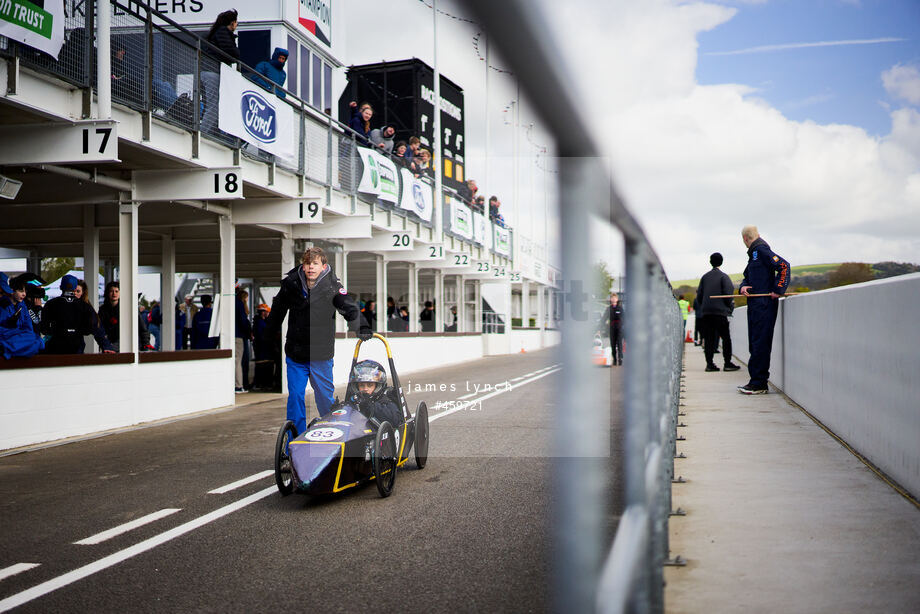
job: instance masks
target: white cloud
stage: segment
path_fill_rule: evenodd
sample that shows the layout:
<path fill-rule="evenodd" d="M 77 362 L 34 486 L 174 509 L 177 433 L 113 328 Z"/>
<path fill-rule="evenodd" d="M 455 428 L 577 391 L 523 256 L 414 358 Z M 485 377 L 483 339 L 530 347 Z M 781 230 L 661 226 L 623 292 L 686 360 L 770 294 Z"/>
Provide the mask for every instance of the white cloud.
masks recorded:
<path fill-rule="evenodd" d="M 671 279 L 689 278 L 705 272 L 711 251 L 722 251 L 728 271 L 742 271 L 746 257 L 739 230 L 746 224 L 756 224 L 775 249 L 794 264 L 847 261 L 917 260 L 920 244 L 920 114 L 910 109 L 892 111 L 892 133 L 882 140 L 855 126 L 794 122 L 756 96 L 756 89 L 744 84 L 698 85 L 695 79 L 698 34 L 731 20 L 733 9 L 704 3 L 617 1 L 602 14 L 590 14 L 589 0 L 565 6 L 569 16 L 578 16 L 579 39 L 603 42 L 580 67 L 578 77 L 592 88 L 592 123 L 610 154 L 619 191 L 648 234 Z"/>
<path fill-rule="evenodd" d="M 882 73 L 882 78 L 883 84 L 887 92 L 894 98 L 907 101 L 911 104 L 920 105 L 920 67 L 917 65 L 906 65 L 898 64 Z"/>

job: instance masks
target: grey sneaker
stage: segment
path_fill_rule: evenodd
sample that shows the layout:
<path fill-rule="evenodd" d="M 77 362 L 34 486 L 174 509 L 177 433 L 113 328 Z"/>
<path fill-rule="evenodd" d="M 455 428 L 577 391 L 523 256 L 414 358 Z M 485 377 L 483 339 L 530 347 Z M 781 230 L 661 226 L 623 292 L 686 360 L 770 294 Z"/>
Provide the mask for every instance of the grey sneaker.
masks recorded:
<path fill-rule="evenodd" d="M 748 395 L 767 394 L 769 390 L 765 387 L 763 388 L 755 387 L 750 384 L 746 384 L 746 385 L 738 388 L 740 393 Z"/>

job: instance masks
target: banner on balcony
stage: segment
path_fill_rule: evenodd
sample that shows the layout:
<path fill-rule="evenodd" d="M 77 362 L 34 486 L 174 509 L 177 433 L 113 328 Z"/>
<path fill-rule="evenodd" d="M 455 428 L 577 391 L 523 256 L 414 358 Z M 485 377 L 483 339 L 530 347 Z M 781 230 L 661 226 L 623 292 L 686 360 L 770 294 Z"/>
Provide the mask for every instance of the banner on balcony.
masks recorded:
<path fill-rule="evenodd" d="M 494 251 L 499 254 L 507 257 L 511 257 L 511 244 L 510 233 L 508 229 L 495 225 L 494 228 Z"/>
<path fill-rule="evenodd" d="M 47 7 L 43 8 L 27 0 L 0 0 L 0 35 L 19 42 L 58 58 L 64 39 L 64 3 L 60 0 L 47 2 Z"/>
<path fill-rule="evenodd" d="M 296 149 L 294 144 L 299 141 L 299 133 L 294 121 L 293 109 L 276 96 L 262 89 L 225 64 L 221 64 L 221 72 L 218 125 L 220 129 L 245 141 L 258 148 L 280 157 L 296 160 Z"/>
<path fill-rule="evenodd" d="M 467 207 L 456 200 L 451 200 L 451 218 L 450 231 L 457 235 L 467 239 L 473 239 L 473 228 L 472 211 Z"/>
<path fill-rule="evenodd" d="M 362 162 L 362 171 L 360 180 L 357 190 L 363 193 L 375 195 L 381 200 L 397 204 L 399 200 L 399 180 L 395 164 L 388 158 L 369 148 L 358 147 L 357 151 Z"/>
<path fill-rule="evenodd" d="M 473 212 L 473 239 L 475 243 L 488 247 L 489 247 L 488 242 L 491 238 L 489 230 L 489 221 L 483 213 Z"/>
<path fill-rule="evenodd" d="M 433 208 L 432 188 L 428 185 L 418 179 L 406 168 L 400 169 L 401 191 L 400 208 L 413 212 L 426 221 L 431 221 Z"/>

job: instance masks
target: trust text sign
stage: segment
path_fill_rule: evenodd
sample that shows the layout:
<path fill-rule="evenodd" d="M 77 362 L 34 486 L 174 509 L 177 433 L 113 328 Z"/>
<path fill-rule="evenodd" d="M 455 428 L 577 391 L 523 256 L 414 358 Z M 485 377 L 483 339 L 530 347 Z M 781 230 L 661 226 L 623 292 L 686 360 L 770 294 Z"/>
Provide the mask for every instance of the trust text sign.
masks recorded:
<path fill-rule="evenodd" d="M 60 0 L 44 2 L 45 8 L 27 0 L 0 0 L 0 35 L 4 36 L 49 54 L 57 59 L 64 40 L 64 15 L 63 4 Z"/>

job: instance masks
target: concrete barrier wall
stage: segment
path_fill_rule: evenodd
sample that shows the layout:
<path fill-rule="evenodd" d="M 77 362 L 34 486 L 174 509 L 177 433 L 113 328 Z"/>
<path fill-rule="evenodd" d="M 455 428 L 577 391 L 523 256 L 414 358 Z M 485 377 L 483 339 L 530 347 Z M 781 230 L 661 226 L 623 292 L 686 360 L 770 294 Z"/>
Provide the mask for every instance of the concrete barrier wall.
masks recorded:
<path fill-rule="evenodd" d="M 155 363 L 0 370 L 0 450 L 3 450 L 105 431 L 235 404 L 233 359 L 210 359 Z M 451 337 L 393 337 L 389 341 L 400 377 L 431 368 L 447 366 L 479 359 L 488 354 L 515 353 L 522 347 L 528 351 L 558 343 L 559 331 L 546 331 L 542 338 L 539 330 L 515 330 L 506 335 L 475 335 Z M 336 385 L 345 384 L 355 347 L 355 339 L 337 339 L 333 375 Z M 386 354 L 382 342 L 372 341 L 362 346 L 360 358 L 375 359 L 386 365 Z M 312 391 L 308 390 L 307 395 L 312 400 Z"/>
<path fill-rule="evenodd" d="M 139 364 L 105 365 L 3 370 L 0 376 L 0 450 L 104 431 L 229 405 L 234 403 L 232 358 Z"/>
<path fill-rule="evenodd" d="M 913 274 L 782 299 L 774 340 L 770 380 L 794 401 L 814 415 L 855 449 L 917 497 L 920 493 L 920 323 L 917 315 L 920 310 L 920 274 Z M 735 356 L 746 362 L 748 357 L 746 307 L 736 310 L 731 329 Z"/>

